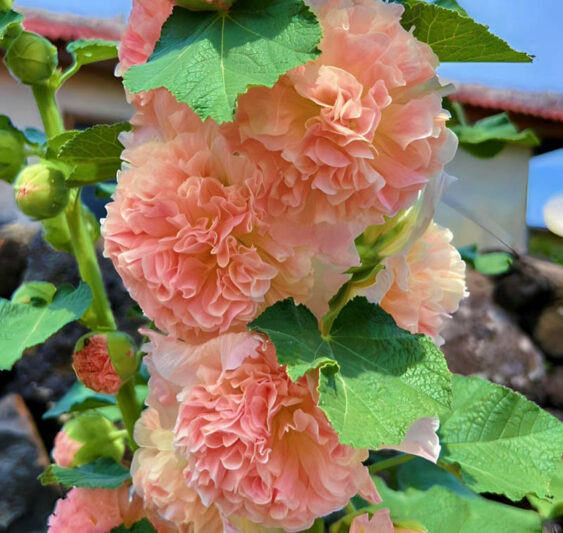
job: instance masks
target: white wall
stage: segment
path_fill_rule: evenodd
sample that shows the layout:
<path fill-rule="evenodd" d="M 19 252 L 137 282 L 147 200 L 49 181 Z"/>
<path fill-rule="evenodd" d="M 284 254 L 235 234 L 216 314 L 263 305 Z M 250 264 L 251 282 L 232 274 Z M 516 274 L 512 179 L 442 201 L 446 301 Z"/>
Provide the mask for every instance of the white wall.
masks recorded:
<path fill-rule="evenodd" d="M 492 159 L 479 159 L 460 148 L 455 158 L 446 169 L 448 173 L 459 179 L 451 185 L 438 209 L 435 217 L 438 223 L 452 229 L 456 247 L 477 243 L 481 249 L 502 247 L 501 242 L 473 220 L 478 221 L 510 246 L 520 251 L 525 251 L 527 247 L 526 206 L 528 175 L 528 167 L 531 154 L 531 149 L 508 144 L 499 155 Z"/>

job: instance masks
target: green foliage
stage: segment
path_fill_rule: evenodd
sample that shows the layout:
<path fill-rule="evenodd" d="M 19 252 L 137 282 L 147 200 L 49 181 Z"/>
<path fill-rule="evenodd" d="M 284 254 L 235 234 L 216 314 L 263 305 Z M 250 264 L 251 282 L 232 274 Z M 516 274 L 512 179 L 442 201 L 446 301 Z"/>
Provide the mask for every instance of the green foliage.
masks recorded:
<path fill-rule="evenodd" d="M 320 368 L 319 404 L 340 436 L 341 442 L 360 448 L 377 448 L 383 445 L 397 445 L 402 441 L 410 425 L 420 417 L 434 416 L 450 407 L 450 375 L 443 355 L 430 339 L 421 335 L 413 335 L 397 327 L 391 316 L 375 305 L 368 303 L 365 298 L 355 298 L 344 307 L 336 319 L 328 339 L 321 337 L 315 316 L 303 305 L 296 306 L 291 299 L 280 302 L 269 308 L 248 327 L 267 333 L 276 347 L 279 363 L 287 366 L 288 374 L 294 381 L 312 369 Z"/>
<path fill-rule="evenodd" d="M 81 66 L 101 61 L 113 59 L 117 58 L 119 42 L 99 40 L 88 40 L 83 39 L 71 42 L 66 47 L 67 51 L 71 54 L 76 65 Z"/>
<path fill-rule="evenodd" d="M 433 4 L 446 8 L 454 10 L 463 16 L 468 16 L 467 12 L 462 8 L 456 0 L 433 0 Z"/>
<path fill-rule="evenodd" d="M 87 464 L 77 468 L 67 468 L 56 465 L 51 465 L 38 477 L 42 485 L 49 485 L 59 483 L 68 488 L 72 487 L 89 488 L 97 488 L 116 489 L 130 479 L 130 473 L 127 468 L 108 457 L 103 457 L 92 463 Z"/>
<path fill-rule="evenodd" d="M 408 0 L 403 2 L 405 10 L 401 23 L 405 29 L 410 30 L 414 25 L 414 35 L 420 40 L 430 45 L 439 58 L 441 62 L 531 62 L 531 57 L 524 53 L 515 51 L 503 40 L 489 32 L 487 27 L 476 22 L 472 18 L 465 16 L 458 11 L 419 0 Z"/>
<path fill-rule="evenodd" d="M 563 450 L 563 424 L 554 417 L 514 391 L 478 378 L 453 376 L 453 403 L 451 412 L 441 417 L 441 426 L 439 432 L 442 451 L 439 463 L 459 473 L 464 483 L 474 491 L 502 494 L 513 500 L 520 500 L 529 492 L 541 497 L 549 496 L 549 484 Z"/>
<path fill-rule="evenodd" d="M 531 128 L 519 132 L 506 113 L 502 113 L 481 119 L 473 124 L 468 124 L 462 107 L 459 103 L 447 101 L 447 106 L 452 114 L 452 119 L 447 123 L 458 137 L 461 147 L 476 157 L 485 158 L 495 157 L 508 143 L 531 147 L 539 145 L 540 141 Z"/>
<path fill-rule="evenodd" d="M 102 394 L 96 392 L 84 386 L 80 381 L 76 381 L 64 396 L 50 409 L 42 415 L 44 419 L 55 418 L 67 413 L 75 413 L 97 408 L 115 405 L 116 401 L 114 396 Z"/>
<path fill-rule="evenodd" d="M 12 294 L 11 301 L 15 303 L 24 304 L 29 304 L 39 306 L 43 306 L 48 305 L 52 302 L 57 290 L 53 284 L 46 282 L 29 282 L 23 284 Z"/>
<path fill-rule="evenodd" d="M 539 498 L 533 495 L 528 495 L 528 499 L 532 505 L 536 508 L 542 517 L 546 519 L 554 519 L 563 516 L 563 460 L 560 460 L 557 467 L 555 474 L 550 483 L 550 496 L 546 498 Z"/>
<path fill-rule="evenodd" d="M 95 191 L 95 195 L 97 198 L 104 199 L 110 198 L 115 193 L 117 184 L 115 183 L 100 183 L 96 185 Z"/>
<path fill-rule="evenodd" d="M 321 28 L 312 12 L 306 7 L 302 0 L 272 0 L 266 4 L 261 0 L 238 0 L 228 12 L 194 12 L 176 7 L 162 29 L 161 38 L 147 64 L 132 67 L 124 75 L 124 86 L 132 92 L 138 92 L 165 86 L 179 101 L 187 103 L 203 120 L 211 116 L 218 122 L 232 121 L 234 115 L 237 96 L 252 86 L 272 86 L 280 76 L 290 69 L 315 58 L 319 53 L 317 46 L 321 38 Z"/>
<path fill-rule="evenodd" d="M 425 491 L 410 487 L 405 491 L 395 491 L 387 487 L 382 479 L 374 478 L 383 502 L 375 508 L 389 508 L 394 522 L 413 521 L 421 524 L 431 533 L 541 533 L 541 520 L 536 513 L 494 502 L 472 494 L 459 494 L 437 484 Z"/>
<path fill-rule="evenodd" d="M 15 303 L 0 298 L 0 322 L 3 326 L 0 330 L 0 370 L 9 370 L 18 359 L 20 359 L 25 349 L 45 341 L 49 337 L 67 324 L 81 317 L 91 303 L 92 295 L 90 288 L 82 282 L 77 289 L 67 286 L 60 286 L 49 305 L 38 306 Z"/>
<path fill-rule="evenodd" d="M 470 245 L 457 248 L 463 260 L 470 265 L 476 270 L 486 275 L 499 275 L 505 273 L 510 270 L 513 260 L 512 256 L 505 252 L 495 252 L 482 254 L 478 253 L 476 245 Z"/>
<path fill-rule="evenodd" d="M 21 31 L 21 23 L 23 20 L 23 15 L 12 10 L 0 10 L 0 46 L 3 46 L 2 40 L 6 38 L 10 38 Z"/>
<path fill-rule="evenodd" d="M 127 532 L 136 533 L 156 533 L 156 531 L 150 522 L 146 518 L 136 523 L 129 528 L 124 525 L 117 527 L 112 529 L 110 533 L 129 533 Z"/>
<path fill-rule="evenodd" d="M 112 125 L 97 125 L 81 132 L 67 132 L 49 141 L 48 145 L 50 150 L 54 151 L 58 150 L 56 156 L 58 160 L 68 165 L 71 169 L 67 182 L 70 186 L 80 186 L 92 184 L 114 178 L 121 165 L 120 155 L 123 150 L 123 146 L 118 139 L 119 134 L 124 131 L 129 131 L 131 127 L 129 123 L 120 123 Z"/>

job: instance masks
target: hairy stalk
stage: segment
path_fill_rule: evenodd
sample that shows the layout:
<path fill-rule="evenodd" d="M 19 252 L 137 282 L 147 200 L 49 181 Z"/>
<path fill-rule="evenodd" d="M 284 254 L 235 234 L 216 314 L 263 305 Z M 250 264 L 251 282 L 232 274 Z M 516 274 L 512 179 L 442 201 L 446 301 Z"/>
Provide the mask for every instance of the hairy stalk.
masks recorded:
<path fill-rule="evenodd" d="M 134 440 L 134 428 L 136 420 L 139 418 L 142 408 L 135 396 L 134 379 L 130 377 L 121 387 L 116 396 L 118 406 L 122 414 L 124 424 L 129 437 L 129 446 L 133 451 L 138 448 Z"/>
<path fill-rule="evenodd" d="M 402 454 L 395 457 L 372 464 L 368 468 L 370 475 L 372 475 L 380 471 L 385 470 L 403 464 L 412 460 L 415 456 L 407 454 Z"/>

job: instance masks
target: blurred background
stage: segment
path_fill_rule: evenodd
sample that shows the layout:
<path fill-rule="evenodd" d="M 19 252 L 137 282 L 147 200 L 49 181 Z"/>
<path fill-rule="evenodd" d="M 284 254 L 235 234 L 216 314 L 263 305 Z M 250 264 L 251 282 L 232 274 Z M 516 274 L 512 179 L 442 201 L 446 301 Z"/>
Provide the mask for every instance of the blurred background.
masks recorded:
<path fill-rule="evenodd" d="M 453 229 L 455 243 L 474 268 L 467 269 L 470 295 L 444 331 L 445 351 L 452 372 L 478 375 L 512 387 L 563 418 L 563 76 L 560 69 L 563 64 L 562 0 L 494 0 L 459 0 L 470 16 L 518 49 L 536 56 L 532 64 L 447 63 L 438 69 L 442 80 L 456 85 L 449 104 L 455 118 L 475 127 L 505 112 L 521 135 L 508 134 L 512 141 L 485 145 L 467 138 L 446 171 L 459 179 L 448 190 L 436 216 L 438 222 Z M 0 477 L 4 486 L 0 496 L 0 532 L 21 533 L 46 531 L 45 521 L 58 494 L 55 488 L 41 488 L 35 478 L 45 466 L 60 421 L 43 416 L 69 388 L 75 380 L 70 363 L 74 342 L 83 331 L 74 323 L 19 361 L 11 372 L 0 373 Z M 41 240 L 38 225 L 25 219 L 14 207 L 10 186 L 0 181 L 0 297 L 9 298 L 22 281 L 77 282 L 77 273 L 71 257 L 48 248 Z M 62 65 L 71 61 L 65 50 L 66 43 L 81 38 L 119 41 L 131 6 L 130 0 L 16 0 L 15 8 L 26 16 L 26 28 L 42 34 L 58 45 Z M 66 128 L 82 129 L 97 124 L 129 120 L 132 110 L 125 100 L 120 80 L 114 76 L 115 62 L 110 61 L 85 67 L 58 92 Z M 10 116 L 17 127 L 42 127 L 30 89 L 15 82 L 1 65 L 0 70 L 0 113 Z M 121 328 L 133 334 L 142 322 L 109 263 L 104 261 L 104 276 Z M 476 259 L 484 252 L 507 252 L 512 261 L 505 269 Z M 104 202 L 90 188 L 85 193 L 87 202 L 99 218 L 104 216 Z M 549 531 L 561 531 L 554 523 Z"/>

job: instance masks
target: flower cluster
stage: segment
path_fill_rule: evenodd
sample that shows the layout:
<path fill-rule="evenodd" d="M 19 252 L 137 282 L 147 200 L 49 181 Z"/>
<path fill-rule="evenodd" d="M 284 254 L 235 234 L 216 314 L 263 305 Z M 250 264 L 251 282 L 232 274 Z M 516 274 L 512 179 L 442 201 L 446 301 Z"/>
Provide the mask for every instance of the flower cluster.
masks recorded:
<path fill-rule="evenodd" d="M 274 345 L 262 334 L 246 332 L 246 325 L 268 306 L 289 296 L 311 307 L 320 319 L 331 296 L 349 279 L 346 270 L 361 263 L 354 241 L 370 225 L 380 225 L 412 207 L 423 188 L 436 182 L 455 151 L 456 139 L 445 126 L 448 115 L 442 108 L 434 53 L 399 25 L 403 7 L 378 0 L 333 0 L 309 2 L 324 29 L 319 58 L 285 73 L 272 88 L 253 87 L 240 97 L 234 123 L 220 125 L 209 118 L 205 122 L 163 88 L 128 96 L 136 109 L 131 132 L 123 135 L 125 163 L 103 229 L 106 255 L 112 260 L 131 295 L 165 335 L 150 331 L 145 361 L 150 374 L 148 406 L 137 423 L 135 439 L 139 446 L 132 463 L 133 490 L 142 501 L 141 510 L 161 532 L 249 531 L 299 531 L 310 527 L 316 518 L 343 508 L 356 493 L 375 504 L 380 498 L 364 464 L 369 452 L 342 444 L 319 404 L 318 372 L 310 372 L 294 382 L 278 362 Z M 401 327 L 438 338 L 440 327 L 464 295 L 464 268 L 447 232 L 432 223 L 408 246 L 382 260 L 383 268 L 365 294 L 393 316 Z M 120 52 L 120 72 L 147 61 L 175 2 L 136 0 Z M 399 449 L 436 461 L 439 450 L 435 419 L 422 419 L 412 425 Z M 356 518 L 351 531 L 394 531 L 387 513 Z M 61 463 L 67 461 L 73 445 L 60 436 L 56 451 Z M 54 522 L 78 496 L 72 493 L 57 507 Z"/>

